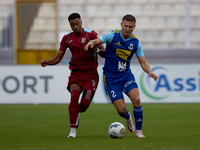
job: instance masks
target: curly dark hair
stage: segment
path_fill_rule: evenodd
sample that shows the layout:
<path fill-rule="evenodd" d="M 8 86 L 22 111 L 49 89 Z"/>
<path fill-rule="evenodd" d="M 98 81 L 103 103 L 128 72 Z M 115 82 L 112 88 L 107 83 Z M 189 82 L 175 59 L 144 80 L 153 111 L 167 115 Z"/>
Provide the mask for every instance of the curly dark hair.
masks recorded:
<path fill-rule="evenodd" d="M 81 19 L 81 17 L 79 13 L 73 13 L 69 15 L 68 20 L 68 21 L 73 20 L 77 18 Z"/>

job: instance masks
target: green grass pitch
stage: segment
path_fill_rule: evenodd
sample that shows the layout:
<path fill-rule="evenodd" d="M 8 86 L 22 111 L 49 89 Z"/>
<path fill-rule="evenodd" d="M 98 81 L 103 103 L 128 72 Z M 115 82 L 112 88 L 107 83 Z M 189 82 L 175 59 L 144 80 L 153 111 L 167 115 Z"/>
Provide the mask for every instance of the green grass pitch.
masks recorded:
<path fill-rule="evenodd" d="M 121 118 L 117 113 L 116 110 L 112 104 L 91 104 L 90 108 L 84 113 L 80 114 L 80 125 L 77 131 L 77 138 L 68 138 L 69 130 L 69 124 L 68 105 L 0 105 L 0 150 L 41 150 L 45 149 L 56 150 L 200 150 L 200 104 L 143 104 L 144 115 L 143 132 L 146 138 L 141 139 L 135 137 L 135 133 L 129 133 L 126 127 L 125 136 L 121 139 L 114 139 L 110 138 L 107 132 L 108 130 L 108 126 L 113 122 L 117 121 L 123 123 L 125 126 L 125 119 Z M 132 115 L 132 105 L 128 104 L 127 107 L 129 111 Z"/>

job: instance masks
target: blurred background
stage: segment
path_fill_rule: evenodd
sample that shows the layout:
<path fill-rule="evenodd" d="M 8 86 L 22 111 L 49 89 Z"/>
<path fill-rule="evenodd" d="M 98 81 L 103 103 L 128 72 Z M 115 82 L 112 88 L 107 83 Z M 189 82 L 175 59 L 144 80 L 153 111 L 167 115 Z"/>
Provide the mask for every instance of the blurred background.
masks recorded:
<path fill-rule="evenodd" d="M 95 30 L 100 35 L 114 29 L 120 29 L 121 20 L 123 16 L 130 13 L 136 17 L 136 27 L 133 33 L 137 36 L 142 43 L 145 55 L 149 63 L 200 63 L 200 0 L 100 0 L 19 0 L 0 0 L 0 65 L 38 64 L 39 64 L 41 59 L 48 59 L 54 56 L 59 47 L 59 43 L 63 35 L 71 31 L 67 17 L 73 12 L 78 12 L 82 17 L 83 27 Z M 71 56 L 68 50 L 61 64 L 67 64 Z M 99 59 L 100 63 L 103 63 L 103 59 Z"/>
<path fill-rule="evenodd" d="M 81 14 L 84 28 L 93 29 L 100 35 L 114 29 L 121 29 L 120 24 L 124 15 L 131 14 L 136 17 L 136 27 L 133 33 L 138 37 L 142 44 L 145 56 L 152 69 L 160 78 L 157 83 L 149 79 L 148 75 L 144 73 L 138 64 L 137 58 L 133 57 L 131 65 L 132 70 L 136 76 L 141 92 L 141 96 L 142 102 L 151 103 L 185 103 L 200 102 L 200 19 L 200 0 L 0 0 L 0 96 L 0 104 L 31 103 L 37 104 L 40 103 L 69 103 L 69 94 L 65 89 L 70 72 L 68 68 L 69 59 L 71 58 L 71 54 L 68 49 L 62 61 L 58 66 L 44 67 L 39 66 L 41 59 L 50 59 L 56 54 L 62 37 L 71 30 L 68 20 L 68 16 L 75 11 Z M 109 103 L 104 89 L 102 68 L 105 60 L 99 56 L 99 65 L 98 69 L 100 76 L 99 88 L 93 101 L 95 103 Z"/>

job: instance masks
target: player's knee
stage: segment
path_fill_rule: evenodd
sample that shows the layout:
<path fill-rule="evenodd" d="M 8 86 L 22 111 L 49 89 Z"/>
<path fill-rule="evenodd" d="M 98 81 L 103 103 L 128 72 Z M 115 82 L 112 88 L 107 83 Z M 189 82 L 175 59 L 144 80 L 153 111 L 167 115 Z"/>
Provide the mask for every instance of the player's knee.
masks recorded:
<path fill-rule="evenodd" d="M 136 103 L 137 102 L 140 102 L 140 97 L 139 96 L 135 98 Z"/>
<path fill-rule="evenodd" d="M 121 116 L 125 116 L 124 115 L 126 112 L 126 108 L 122 108 L 117 110 L 119 115 Z"/>
<path fill-rule="evenodd" d="M 80 91 L 79 90 L 75 90 L 71 92 L 71 99 L 70 104 L 73 105 L 78 105 L 79 98 L 80 94 Z"/>
<path fill-rule="evenodd" d="M 141 105 L 141 101 L 139 96 L 137 96 L 133 99 L 131 99 L 133 105 L 136 106 L 140 106 Z"/>
<path fill-rule="evenodd" d="M 135 103 L 137 105 L 141 105 L 141 101 L 139 95 L 137 98 L 136 96 Z"/>

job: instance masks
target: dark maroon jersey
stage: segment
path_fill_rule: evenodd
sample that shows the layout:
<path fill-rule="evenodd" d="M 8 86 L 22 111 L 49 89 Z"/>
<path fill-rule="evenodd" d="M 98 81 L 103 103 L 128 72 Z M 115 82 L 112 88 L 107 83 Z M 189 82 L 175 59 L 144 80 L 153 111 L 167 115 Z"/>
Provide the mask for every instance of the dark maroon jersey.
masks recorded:
<path fill-rule="evenodd" d="M 75 69 L 96 69 L 98 65 L 97 58 L 97 56 L 95 52 L 91 50 L 85 51 L 84 48 L 86 44 L 87 44 L 89 40 L 92 40 L 97 38 L 97 34 L 94 30 L 84 29 L 83 28 L 83 32 L 79 35 L 74 34 L 74 32 L 71 32 L 63 36 L 61 43 L 60 41 L 60 46 L 59 50 L 64 51 L 66 51 L 67 48 L 69 48 L 72 54 L 71 60 L 70 60 L 69 64 L 69 68 L 70 70 Z"/>

